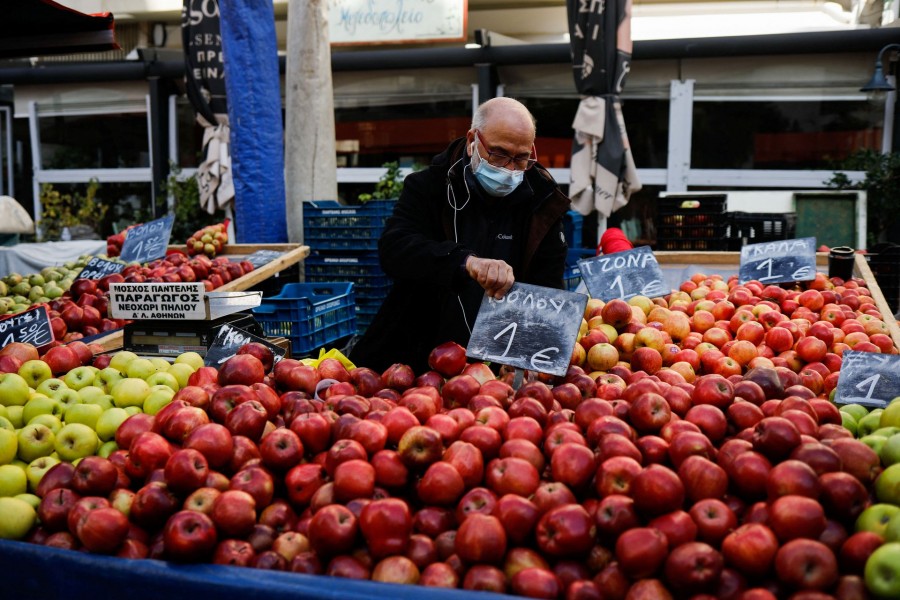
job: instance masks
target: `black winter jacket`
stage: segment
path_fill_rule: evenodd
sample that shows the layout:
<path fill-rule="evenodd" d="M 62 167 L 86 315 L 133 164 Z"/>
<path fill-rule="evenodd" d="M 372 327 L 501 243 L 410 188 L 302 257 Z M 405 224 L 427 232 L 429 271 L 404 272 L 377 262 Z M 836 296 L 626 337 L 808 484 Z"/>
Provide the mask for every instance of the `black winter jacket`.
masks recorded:
<path fill-rule="evenodd" d="M 364 336 L 352 349 L 350 357 L 357 366 L 365 366 L 380 372 L 395 362 L 408 364 L 419 374 L 427 370 L 427 356 L 436 345 L 452 340 L 466 346 L 484 294 L 483 289 L 467 275 L 463 265 L 468 255 L 504 260 L 512 266 L 516 281 L 562 289 L 567 248 L 562 220 L 571 203 L 547 171 L 540 164 L 525 172 L 524 182 L 508 196 L 496 198 L 484 193 L 474 178 L 465 151 L 465 138 L 455 141 L 424 170 L 411 174 L 405 179 L 403 191 L 379 241 L 379 255 L 383 270 L 393 281 L 392 289 Z"/>

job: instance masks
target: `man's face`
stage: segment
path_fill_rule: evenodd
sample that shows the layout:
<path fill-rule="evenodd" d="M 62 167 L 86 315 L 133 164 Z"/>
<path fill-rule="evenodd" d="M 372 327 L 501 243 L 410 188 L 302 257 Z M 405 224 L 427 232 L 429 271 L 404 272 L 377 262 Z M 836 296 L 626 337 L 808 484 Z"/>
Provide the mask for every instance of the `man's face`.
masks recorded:
<path fill-rule="evenodd" d="M 534 159 L 534 138 L 530 124 L 517 116 L 500 116 L 490 118 L 483 128 L 478 130 L 472 129 L 467 134 L 467 152 L 470 157 L 473 153 L 473 148 L 477 146 L 479 156 L 492 164 L 513 170 L 525 170 L 531 166 L 530 159 Z M 504 162 L 508 164 L 499 164 Z"/>

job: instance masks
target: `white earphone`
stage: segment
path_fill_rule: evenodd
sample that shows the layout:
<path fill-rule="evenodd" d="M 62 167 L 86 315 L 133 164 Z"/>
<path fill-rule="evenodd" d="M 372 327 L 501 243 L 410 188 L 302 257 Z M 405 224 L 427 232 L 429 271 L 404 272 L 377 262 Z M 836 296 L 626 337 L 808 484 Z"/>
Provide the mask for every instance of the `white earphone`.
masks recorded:
<path fill-rule="evenodd" d="M 465 208 L 471 198 L 471 192 L 465 179 L 465 175 L 463 172 L 463 180 L 467 193 L 467 197 L 462 206 L 458 206 L 452 186 L 450 175 L 453 168 L 466 157 L 462 157 L 448 169 L 447 176 L 447 198 L 448 204 L 453 211 L 453 221 L 454 241 L 458 244 L 457 217 L 457 213 Z M 468 321 L 464 306 L 459 295 L 456 296 L 461 310 L 464 322 L 470 335 L 472 331 Z M 473 151 L 474 149 L 474 141 L 473 143 Z"/>

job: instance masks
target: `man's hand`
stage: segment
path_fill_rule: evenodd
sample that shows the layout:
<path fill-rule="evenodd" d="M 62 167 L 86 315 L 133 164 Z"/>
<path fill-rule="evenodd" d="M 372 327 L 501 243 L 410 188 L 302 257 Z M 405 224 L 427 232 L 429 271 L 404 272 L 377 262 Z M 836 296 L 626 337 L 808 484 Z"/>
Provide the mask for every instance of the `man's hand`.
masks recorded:
<path fill-rule="evenodd" d="M 502 260 L 487 259 L 470 255 L 467 259 L 465 264 L 466 270 L 470 277 L 480 284 L 488 295 L 496 299 L 502 298 L 513 284 L 515 280 L 512 267 Z"/>

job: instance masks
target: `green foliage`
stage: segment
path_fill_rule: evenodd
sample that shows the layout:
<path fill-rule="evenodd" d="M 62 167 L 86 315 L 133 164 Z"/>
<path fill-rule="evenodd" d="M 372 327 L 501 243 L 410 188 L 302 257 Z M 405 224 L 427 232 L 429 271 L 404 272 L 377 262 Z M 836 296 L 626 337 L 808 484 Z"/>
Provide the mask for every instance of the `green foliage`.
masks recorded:
<path fill-rule="evenodd" d="M 166 196 L 171 195 L 174 200 L 174 220 L 171 243 L 176 244 L 183 242 L 195 232 L 205 226 L 223 222 L 226 217 L 224 211 L 218 210 L 212 215 L 207 212 L 201 207 L 199 199 L 199 188 L 196 176 L 186 177 L 182 175 L 181 170 L 173 166 L 165 188 Z M 158 204 L 166 205 L 168 199 L 164 197 L 159 200 Z M 146 220 L 152 220 L 154 217 L 148 215 Z"/>
<path fill-rule="evenodd" d="M 101 185 L 95 180 L 91 180 L 86 189 L 84 197 L 77 190 L 73 193 L 62 193 L 53 188 L 52 184 L 42 184 L 40 198 L 42 207 L 41 222 L 42 240 L 58 240 L 64 228 L 79 225 L 85 225 L 94 230 L 97 234 L 101 234 L 101 228 L 109 207 L 103 200 L 97 197 L 97 191 Z"/>
<path fill-rule="evenodd" d="M 383 200 L 397 198 L 399 197 L 403 187 L 403 178 L 398 161 L 386 163 L 382 166 L 387 169 L 386 173 L 379 179 L 375 186 L 375 191 L 370 194 L 360 194 L 358 198 L 360 202 L 366 202 L 370 200 Z"/>
<path fill-rule="evenodd" d="M 840 170 L 863 171 L 867 174 L 861 182 L 854 183 L 843 173 L 836 173 L 826 184 L 832 189 L 861 189 L 867 191 L 867 243 L 870 248 L 880 242 L 899 240 L 886 240 L 890 232 L 896 232 L 899 225 L 896 204 L 900 195 L 900 153 L 895 152 L 886 154 L 872 150 L 863 150 L 853 154 L 840 164 Z"/>

